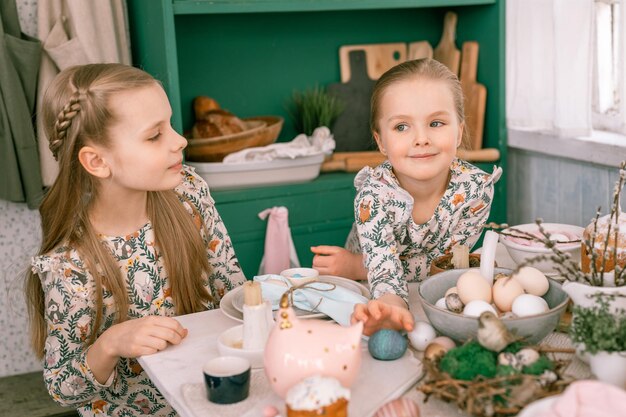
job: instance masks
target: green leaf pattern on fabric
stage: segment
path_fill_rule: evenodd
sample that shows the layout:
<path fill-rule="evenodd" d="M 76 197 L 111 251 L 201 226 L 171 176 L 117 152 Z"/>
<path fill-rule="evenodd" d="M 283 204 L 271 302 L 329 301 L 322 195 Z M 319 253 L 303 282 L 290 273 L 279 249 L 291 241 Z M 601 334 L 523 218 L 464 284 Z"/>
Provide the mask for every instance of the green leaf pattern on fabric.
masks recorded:
<path fill-rule="evenodd" d="M 45 294 L 46 309 L 45 313 L 48 329 L 44 355 L 44 379 L 53 398 L 61 404 L 76 407 L 82 416 L 106 415 L 119 416 L 151 415 L 161 417 L 169 417 L 177 415 L 155 387 L 135 359 L 120 359 L 111 379 L 104 385 L 97 382 L 86 362 L 91 324 L 95 316 L 94 281 L 77 252 L 72 248 L 63 246 L 45 255 L 33 258 L 32 269 L 39 274 Z M 171 285 L 162 265 L 151 224 L 150 223 L 128 236 L 102 237 L 102 243 L 110 250 L 127 280 L 129 301 L 128 317 L 132 319 L 150 315 L 175 316 L 175 308 L 171 294 Z M 205 284 L 216 302 L 206 304 L 207 309 L 215 308 L 224 294 L 245 281 L 223 222 L 217 212 L 206 183 L 189 167 L 185 167 L 184 181 L 176 190 L 185 206 L 200 228 L 211 270 Z M 103 323 L 98 332 L 98 336 L 116 322 L 117 313 L 111 293 L 105 290 L 103 294 Z"/>
<path fill-rule="evenodd" d="M 452 162 L 449 184 L 431 219 L 423 224 L 417 224 L 412 220 L 413 198 L 398 182 L 388 161 L 375 168 L 365 167 L 355 177 L 356 194 L 354 207 L 355 224 L 346 243 L 346 248 L 354 253 L 363 253 L 373 297 L 378 298 L 384 294 L 390 292 L 398 295 L 408 302 L 408 282 L 424 280 L 427 276 L 431 260 L 447 252 L 452 245 L 459 244 L 474 246 L 488 217 L 494 191 L 494 184 L 501 176 L 501 168 L 495 168 L 491 176 L 469 163 L 458 159 Z"/>

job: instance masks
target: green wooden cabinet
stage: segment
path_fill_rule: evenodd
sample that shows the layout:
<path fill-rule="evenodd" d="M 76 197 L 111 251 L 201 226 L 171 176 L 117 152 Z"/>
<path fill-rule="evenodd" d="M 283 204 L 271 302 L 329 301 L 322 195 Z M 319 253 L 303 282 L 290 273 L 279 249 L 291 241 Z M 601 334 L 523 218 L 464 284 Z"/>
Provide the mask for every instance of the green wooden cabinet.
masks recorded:
<path fill-rule="evenodd" d="M 355 194 L 353 183 L 353 174 L 331 173 L 322 175 L 313 181 L 306 183 L 267 187 L 246 190 L 216 191 L 212 193 L 218 210 L 226 226 L 243 269 L 248 279 L 257 273 L 264 250 L 264 241 L 267 222 L 258 218 L 258 213 L 267 208 L 284 205 L 289 211 L 289 224 L 299 258 L 303 266 L 310 266 L 312 259 L 311 246 L 325 244 L 343 246 L 354 219 L 352 206 Z"/>
<path fill-rule="evenodd" d="M 168 94 L 173 108 L 173 124 L 178 131 L 189 129 L 193 123 L 192 100 L 196 95 L 207 95 L 214 98 L 225 108 L 242 117 L 270 114 L 285 116 L 285 124 L 279 140 L 291 140 L 296 133 L 285 109 L 293 91 L 340 81 L 338 52 L 340 45 L 428 40 L 435 47 L 440 40 L 444 14 L 450 9 L 458 14 L 457 47 L 467 40 L 477 40 L 480 45 L 478 79 L 488 90 L 484 146 L 499 148 L 501 153 L 500 166 L 506 165 L 504 34 L 505 0 L 128 0 L 129 16 L 134 63 L 160 79 Z M 320 243 L 343 244 L 352 214 L 352 174 L 323 175 L 311 183 L 277 187 L 252 188 L 247 190 L 214 192 L 215 198 L 247 275 L 256 272 L 263 248 L 264 224 L 256 216 L 259 210 L 276 205 L 286 205 L 290 210 L 295 242 L 303 264 L 310 264 L 310 255 L 304 253 L 307 246 Z M 503 177 L 497 185 L 491 220 L 506 222 L 506 168 Z M 490 172 L 493 164 L 483 164 L 482 168 Z M 315 211 L 328 210 L 322 219 Z M 320 206 L 320 201 L 329 201 L 329 206 Z M 300 222 L 308 217 L 311 222 Z"/>

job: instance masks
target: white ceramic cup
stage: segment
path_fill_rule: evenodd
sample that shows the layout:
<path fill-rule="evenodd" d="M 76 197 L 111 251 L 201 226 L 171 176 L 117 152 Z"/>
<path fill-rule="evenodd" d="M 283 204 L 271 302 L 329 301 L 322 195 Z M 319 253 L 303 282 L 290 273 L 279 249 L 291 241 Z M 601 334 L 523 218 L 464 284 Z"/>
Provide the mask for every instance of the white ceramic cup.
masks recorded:
<path fill-rule="evenodd" d="M 291 268 L 281 271 L 280 275 L 286 278 L 290 281 L 293 286 L 296 286 L 315 281 L 319 278 L 319 273 L 316 269 L 310 268 Z"/>

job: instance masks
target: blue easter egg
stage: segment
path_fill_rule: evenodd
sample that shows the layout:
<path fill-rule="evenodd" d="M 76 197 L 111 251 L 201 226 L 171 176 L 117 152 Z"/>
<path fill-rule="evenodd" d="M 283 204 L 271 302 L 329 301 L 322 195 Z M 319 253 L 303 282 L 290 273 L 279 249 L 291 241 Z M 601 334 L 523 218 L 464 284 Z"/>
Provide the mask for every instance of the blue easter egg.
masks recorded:
<path fill-rule="evenodd" d="M 387 329 L 382 329 L 370 336 L 368 343 L 368 349 L 373 358 L 380 360 L 394 360 L 403 356 L 408 346 L 407 338 L 401 333 L 395 330 Z"/>

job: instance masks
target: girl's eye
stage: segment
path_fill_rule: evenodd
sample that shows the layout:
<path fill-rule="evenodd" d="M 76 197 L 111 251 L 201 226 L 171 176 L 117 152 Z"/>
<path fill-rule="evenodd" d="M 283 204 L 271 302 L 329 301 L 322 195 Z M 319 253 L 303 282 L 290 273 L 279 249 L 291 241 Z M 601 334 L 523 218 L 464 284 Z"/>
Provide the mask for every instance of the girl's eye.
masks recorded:
<path fill-rule="evenodd" d="M 154 141 L 159 140 L 157 139 L 161 136 L 161 132 L 160 131 L 154 136 L 149 138 L 148 141 Z"/>
<path fill-rule="evenodd" d="M 430 127 L 438 127 L 443 126 L 443 122 L 439 121 L 434 121 L 430 123 Z"/>
<path fill-rule="evenodd" d="M 396 130 L 400 132 L 406 132 L 404 131 L 408 130 L 408 125 L 403 123 L 396 125 L 395 130 Z"/>

